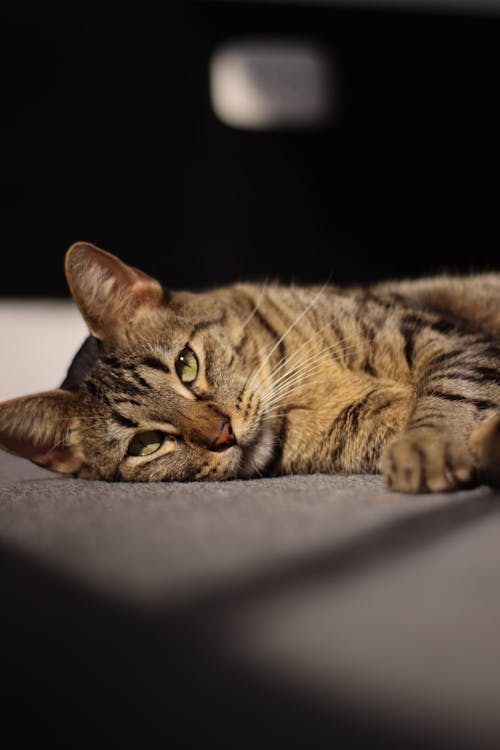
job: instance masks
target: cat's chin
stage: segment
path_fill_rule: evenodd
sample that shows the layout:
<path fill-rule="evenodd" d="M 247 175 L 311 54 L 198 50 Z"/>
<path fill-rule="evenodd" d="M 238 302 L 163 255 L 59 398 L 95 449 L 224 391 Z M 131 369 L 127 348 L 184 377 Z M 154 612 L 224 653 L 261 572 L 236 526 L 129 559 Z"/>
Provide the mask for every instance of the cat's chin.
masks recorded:
<path fill-rule="evenodd" d="M 267 422 L 261 422 L 255 435 L 247 444 L 241 445 L 241 457 L 237 476 L 241 478 L 248 478 L 262 475 L 272 458 L 274 450 L 274 435 L 271 423 Z"/>

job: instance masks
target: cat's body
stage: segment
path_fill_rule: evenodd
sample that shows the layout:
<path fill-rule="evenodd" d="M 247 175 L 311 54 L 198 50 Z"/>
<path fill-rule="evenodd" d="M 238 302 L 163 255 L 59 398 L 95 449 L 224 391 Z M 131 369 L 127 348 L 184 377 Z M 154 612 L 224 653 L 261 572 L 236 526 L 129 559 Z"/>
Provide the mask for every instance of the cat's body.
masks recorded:
<path fill-rule="evenodd" d="M 500 308 L 500 274 L 379 284 L 369 288 L 306 287 L 242 284 L 199 294 L 183 292 L 166 293 L 156 281 L 89 245 L 77 244 L 68 253 L 67 274 L 73 294 L 93 335 L 73 366 L 62 389 L 0 405 L 0 442 L 8 449 L 55 470 L 84 477 L 146 481 L 231 478 L 288 473 L 384 471 L 389 486 L 404 491 L 434 491 L 454 489 L 481 479 L 496 482 L 500 455 Z"/>

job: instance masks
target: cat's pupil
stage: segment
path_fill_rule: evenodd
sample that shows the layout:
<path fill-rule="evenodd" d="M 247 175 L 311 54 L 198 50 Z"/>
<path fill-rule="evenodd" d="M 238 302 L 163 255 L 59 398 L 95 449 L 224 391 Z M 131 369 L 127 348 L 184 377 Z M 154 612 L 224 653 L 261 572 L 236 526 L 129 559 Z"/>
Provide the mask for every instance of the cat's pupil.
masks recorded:
<path fill-rule="evenodd" d="M 181 381 L 185 384 L 190 384 L 194 382 L 198 374 L 198 361 L 195 354 L 189 347 L 184 347 L 176 362 L 176 371 Z"/>

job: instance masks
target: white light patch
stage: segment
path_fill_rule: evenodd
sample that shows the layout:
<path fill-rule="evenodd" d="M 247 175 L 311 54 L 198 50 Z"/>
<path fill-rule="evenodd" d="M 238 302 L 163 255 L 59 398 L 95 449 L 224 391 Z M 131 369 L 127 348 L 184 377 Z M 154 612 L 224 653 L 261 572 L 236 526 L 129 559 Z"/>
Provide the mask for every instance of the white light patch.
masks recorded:
<path fill-rule="evenodd" d="M 306 41 L 260 38 L 236 40 L 228 43 L 215 52 L 210 63 L 210 91 L 212 107 L 217 117 L 225 124 L 233 127 L 245 129 L 270 130 L 284 128 L 309 128 L 324 125 L 331 117 L 334 107 L 334 84 L 331 58 L 320 45 Z"/>

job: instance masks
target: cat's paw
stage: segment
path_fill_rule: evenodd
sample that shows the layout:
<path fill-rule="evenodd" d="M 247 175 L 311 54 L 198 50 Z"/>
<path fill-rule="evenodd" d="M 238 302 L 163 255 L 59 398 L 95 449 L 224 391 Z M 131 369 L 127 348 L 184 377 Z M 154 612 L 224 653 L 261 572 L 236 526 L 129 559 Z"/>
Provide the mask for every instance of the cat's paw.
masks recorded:
<path fill-rule="evenodd" d="M 477 466 L 481 481 L 496 487 L 500 487 L 500 416 L 496 415 L 482 423 L 474 430 L 471 436 L 470 443 L 475 462 Z"/>
<path fill-rule="evenodd" d="M 465 441 L 430 429 L 423 429 L 404 433 L 386 447 L 381 457 L 381 469 L 389 488 L 396 491 L 414 493 L 451 491 L 472 484 L 475 472 L 472 455 Z"/>

